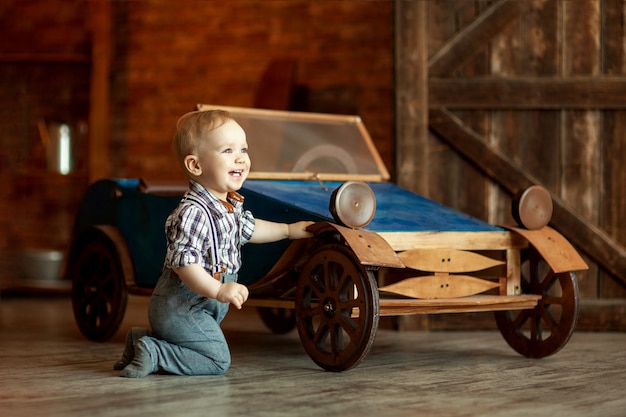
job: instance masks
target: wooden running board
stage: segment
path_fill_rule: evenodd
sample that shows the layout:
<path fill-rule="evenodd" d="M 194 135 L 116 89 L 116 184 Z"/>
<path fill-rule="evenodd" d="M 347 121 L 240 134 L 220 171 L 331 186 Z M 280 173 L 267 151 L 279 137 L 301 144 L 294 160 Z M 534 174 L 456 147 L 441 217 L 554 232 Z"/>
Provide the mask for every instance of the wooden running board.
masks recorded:
<path fill-rule="evenodd" d="M 522 310 L 535 308 L 541 297 L 540 295 L 528 295 L 506 296 L 475 295 L 468 297 L 448 299 L 390 299 L 380 298 L 380 316 L 393 316 L 421 314 L 454 313 L 511 310 Z M 294 309 L 296 301 L 287 299 L 266 299 L 249 299 L 244 305 L 248 307 L 260 307 Z"/>
<path fill-rule="evenodd" d="M 514 296 L 482 295 L 476 295 L 468 297 L 447 299 L 380 299 L 380 316 L 393 316 L 419 314 L 453 313 L 468 312 L 474 312 L 508 310 L 521 310 L 534 308 L 542 297 L 539 295 L 518 295 Z"/>

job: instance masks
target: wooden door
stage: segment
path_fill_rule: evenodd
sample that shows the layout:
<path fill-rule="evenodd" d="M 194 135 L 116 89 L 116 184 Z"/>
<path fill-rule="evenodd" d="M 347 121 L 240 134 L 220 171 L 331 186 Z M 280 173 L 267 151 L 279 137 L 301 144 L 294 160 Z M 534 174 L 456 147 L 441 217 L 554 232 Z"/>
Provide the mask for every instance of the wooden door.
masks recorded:
<path fill-rule="evenodd" d="M 494 224 L 512 224 L 510 202 L 513 195 L 533 184 L 542 184 L 552 193 L 555 208 L 551 224 L 573 243 L 591 266 L 589 270 L 577 273 L 583 300 L 580 327 L 599 329 L 615 328 L 626 329 L 626 221 L 622 213 L 626 213 L 626 169 L 626 78 L 624 17 L 626 2 L 622 0 L 512 0 L 478 1 L 458 0 L 416 1 L 396 0 L 396 168 L 398 184 Z"/>

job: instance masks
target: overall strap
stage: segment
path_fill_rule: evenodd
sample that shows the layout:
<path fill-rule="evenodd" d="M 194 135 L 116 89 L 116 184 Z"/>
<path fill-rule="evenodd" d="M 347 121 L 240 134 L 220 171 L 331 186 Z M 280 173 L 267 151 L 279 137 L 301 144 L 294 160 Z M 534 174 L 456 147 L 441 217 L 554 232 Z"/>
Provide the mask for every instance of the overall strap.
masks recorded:
<path fill-rule="evenodd" d="M 217 229 L 215 224 L 215 220 L 204 203 L 196 198 L 188 195 L 183 198 L 183 201 L 189 201 L 189 202 L 203 210 L 207 216 L 209 224 L 209 232 L 211 235 L 212 240 L 211 251 L 213 262 L 212 272 L 215 279 L 220 281 L 221 275 L 226 270 L 219 265 L 218 253 L 218 242 Z"/>

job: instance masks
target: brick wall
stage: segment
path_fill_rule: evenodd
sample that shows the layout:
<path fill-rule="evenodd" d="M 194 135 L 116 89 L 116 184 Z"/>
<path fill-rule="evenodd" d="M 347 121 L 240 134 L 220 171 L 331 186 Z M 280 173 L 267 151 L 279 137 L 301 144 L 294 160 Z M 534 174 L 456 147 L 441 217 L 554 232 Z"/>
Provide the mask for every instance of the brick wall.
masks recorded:
<path fill-rule="evenodd" d="M 64 176 L 47 171 L 45 150 L 38 127 L 40 121 L 78 124 L 88 116 L 90 68 L 89 61 L 89 34 L 86 26 L 87 2 L 79 0 L 54 1 L 36 0 L 5 0 L 0 5 L 0 138 L 0 243 L 0 289 L 20 274 L 19 256 L 23 249 L 64 249 L 69 241 L 74 210 L 85 186 L 86 170 L 83 159 L 78 160 L 78 169 L 71 175 Z"/>
<path fill-rule="evenodd" d="M 297 71 L 295 82 L 308 90 L 309 98 L 305 110 L 330 111 L 356 111 L 362 116 L 390 169 L 392 161 L 392 15 L 390 1 L 280 1 L 240 1 L 215 3 L 198 1 L 191 2 L 135 1 L 115 5 L 118 21 L 125 14 L 123 26 L 116 33 L 116 55 L 113 66 L 113 141 L 125 149 L 113 163 L 114 173 L 130 176 L 152 174 L 168 176 L 178 172 L 169 155 L 169 141 L 176 118 L 198 103 L 208 103 L 241 106 L 253 106 L 256 88 L 264 70 L 273 59 L 290 58 L 296 62 Z"/>
<path fill-rule="evenodd" d="M 170 139 L 176 119 L 199 102 L 252 107 L 260 78 L 272 59 L 290 58 L 296 63 L 295 84 L 306 93 L 297 103 L 298 110 L 360 114 L 388 167 L 393 171 L 393 152 L 392 1 L 344 0 L 201 1 L 113 0 L 113 55 L 111 63 L 111 120 L 110 175 L 116 177 L 172 178 L 181 175 L 170 153 Z M 0 238 L 0 283 L 16 273 L 15 253 L 26 247 L 65 248 L 69 242 L 73 212 L 86 186 L 86 166 L 81 158 L 77 172 L 67 177 L 47 172 L 37 122 L 42 119 L 67 121 L 75 124 L 86 119 L 89 111 L 89 64 L 90 42 L 88 1 L 83 0 L 4 0 L 0 6 L 0 128 L 4 132 L 0 139 L 0 227 L 5 231 Z M 86 150 L 84 142 L 78 156 Z"/>

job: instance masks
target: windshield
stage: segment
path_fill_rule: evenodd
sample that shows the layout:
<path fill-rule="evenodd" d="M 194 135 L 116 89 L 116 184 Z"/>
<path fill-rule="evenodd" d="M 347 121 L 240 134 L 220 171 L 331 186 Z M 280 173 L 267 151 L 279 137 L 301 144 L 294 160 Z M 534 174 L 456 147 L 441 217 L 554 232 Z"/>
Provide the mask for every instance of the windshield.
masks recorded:
<path fill-rule="evenodd" d="M 222 109 L 227 110 L 246 132 L 252 164 L 252 169 L 249 178 L 266 179 L 297 179 L 385 181 L 389 179 L 389 175 L 359 116 L 348 116 L 245 108 L 199 104 L 198 110 Z"/>

